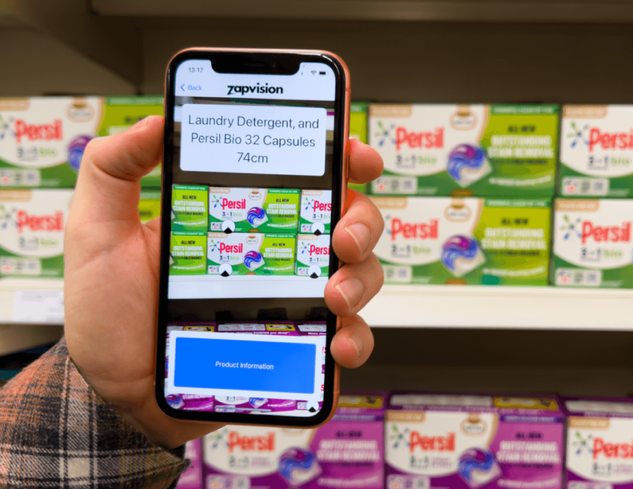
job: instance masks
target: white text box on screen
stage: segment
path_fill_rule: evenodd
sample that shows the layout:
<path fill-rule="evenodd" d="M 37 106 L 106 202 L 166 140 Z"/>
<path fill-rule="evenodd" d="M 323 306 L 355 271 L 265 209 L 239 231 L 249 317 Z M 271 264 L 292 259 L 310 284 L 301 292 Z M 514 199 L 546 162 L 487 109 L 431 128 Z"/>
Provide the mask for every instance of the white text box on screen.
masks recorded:
<path fill-rule="evenodd" d="M 327 112 L 325 108 L 239 105 L 185 104 L 182 113 L 181 159 L 180 166 L 183 171 L 287 175 L 321 176 L 325 173 Z"/>

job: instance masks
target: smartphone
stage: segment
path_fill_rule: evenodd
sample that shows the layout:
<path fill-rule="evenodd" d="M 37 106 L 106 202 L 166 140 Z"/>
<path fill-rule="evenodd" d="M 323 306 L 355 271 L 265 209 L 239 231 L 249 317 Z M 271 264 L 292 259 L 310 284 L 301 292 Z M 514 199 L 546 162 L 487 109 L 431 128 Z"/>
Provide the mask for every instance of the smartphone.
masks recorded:
<path fill-rule="evenodd" d="M 332 53 L 315 51 L 223 49 L 195 48 L 179 52 L 169 63 L 166 74 L 160 282 L 157 337 L 156 394 L 160 409 L 173 418 L 231 423 L 308 427 L 328 421 L 338 397 L 338 370 L 330 353 L 330 345 L 339 320 L 325 307 L 324 286 L 340 265 L 331 247 L 331 237 L 345 207 L 348 167 L 349 72 L 343 61 Z"/>

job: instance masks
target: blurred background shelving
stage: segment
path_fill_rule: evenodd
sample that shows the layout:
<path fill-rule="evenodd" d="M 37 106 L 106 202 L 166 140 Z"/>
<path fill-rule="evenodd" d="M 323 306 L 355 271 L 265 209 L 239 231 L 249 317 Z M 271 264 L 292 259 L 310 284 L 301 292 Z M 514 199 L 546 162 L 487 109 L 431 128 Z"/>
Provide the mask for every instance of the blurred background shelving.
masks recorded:
<path fill-rule="evenodd" d="M 0 4 L 0 43 L 9 48 L 0 51 L 0 96 L 161 94 L 166 63 L 177 50 L 192 46 L 220 46 L 330 49 L 343 57 L 351 68 L 353 99 L 384 102 L 583 103 L 633 103 L 633 65 L 627 62 L 633 42 L 633 2 L 628 0 L 485 1 L 363 0 L 272 0 L 268 1 L 142 0 L 8 0 Z M 627 355 L 633 345 L 632 291 L 531 288 L 386 286 L 363 314 L 377 335 L 377 351 L 365 368 L 343 374 L 343 388 L 404 388 L 425 386 L 444 390 L 503 390 L 625 395 L 633 377 L 633 366 Z M 19 309 L 39 298 L 18 293 L 26 288 L 42 292 L 40 298 L 52 312 L 61 304 L 62 281 L 0 281 L 0 354 L 56 340 L 61 334 L 61 318 L 53 312 L 29 315 Z"/>

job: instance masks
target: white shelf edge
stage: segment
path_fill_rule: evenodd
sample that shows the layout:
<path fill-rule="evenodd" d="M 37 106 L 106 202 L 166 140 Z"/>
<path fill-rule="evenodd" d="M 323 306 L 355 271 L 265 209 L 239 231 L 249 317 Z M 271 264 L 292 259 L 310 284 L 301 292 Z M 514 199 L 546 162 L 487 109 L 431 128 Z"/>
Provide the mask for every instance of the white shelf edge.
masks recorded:
<path fill-rule="evenodd" d="M 405 327 L 533 329 L 633 331 L 633 290 L 615 289 L 588 289 L 552 287 L 437 286 L 386 285 L 372 302 L 360 313 L 371 327 Z"/>
<path fill-rule="evenodd" d="M 17 292 L 21 290 L 63 292 L 64 279 L 20 278 L 9 277 L 0 279 L 0 325 L 12 325 L 16 326 L 23 325 L 56 326 L 61 326 L 63 322 L 23 322 L 15 321 L 13 312 Z"/>

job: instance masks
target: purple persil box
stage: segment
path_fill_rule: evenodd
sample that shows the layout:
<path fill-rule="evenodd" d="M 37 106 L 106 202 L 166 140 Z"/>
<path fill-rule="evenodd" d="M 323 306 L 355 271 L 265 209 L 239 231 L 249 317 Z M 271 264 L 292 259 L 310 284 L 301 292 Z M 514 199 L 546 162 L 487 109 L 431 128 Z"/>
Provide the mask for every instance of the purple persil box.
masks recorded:
<path fill-rule="evenodd" d="M 566 453 L 567 489 L 618 489 L 633 488 L 633 399 L 625 398 L 565 397 L 561 399 L 567 415 L 567 449 Z"/>
<path fill-rule="evenodd" d="M 187 442 L 185 449 L 185 459 L 190 460 L 190 465 L 184 473 L 180 477 L 176 489 L 203 489 L 202 447 L 201 439 L 197 439 Z"/>
<path fill-rule="evenodd" d="M 562 483 L 564 432 L 564 416 L 555 397 L 502 397 L 498 396 L 392 392 L 389 397 L 386 414 L 385 429 L 386 489 L 420 489 L 439 488 L 464 489 L 559 489 Z"/>
<path fill-rule="evenodd" d="M 206 489 L 276 489 L 295 488 L 308 489 L 353 488 L 382 489 L 384 480 L 383 472 L 384 452 L 383 425 L 385 394 L 362 393 L 341 396 L 338 410 L 332 420 L 321 428 L 308 430 L 251 426 L 227 426 L 206 436 L 203 441 L 205 485 Z"/>

